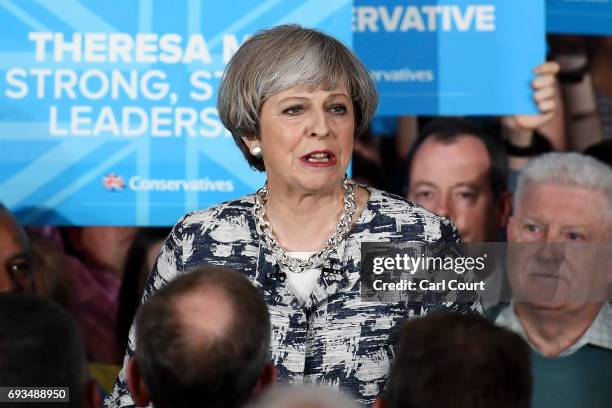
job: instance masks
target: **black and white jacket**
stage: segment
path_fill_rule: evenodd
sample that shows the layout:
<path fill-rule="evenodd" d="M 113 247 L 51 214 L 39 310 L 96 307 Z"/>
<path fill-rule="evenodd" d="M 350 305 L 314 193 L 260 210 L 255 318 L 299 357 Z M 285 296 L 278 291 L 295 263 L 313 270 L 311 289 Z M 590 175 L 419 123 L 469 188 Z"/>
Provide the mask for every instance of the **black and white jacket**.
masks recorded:
<path fill-rule="evenodd" d="M 281 382 L 313 382 L 338 387 L 352 394 L 361 404 L 371 404 L 383 390 L 393 354 L 393 346 L 403 320 L 440 310 L 483 313 L 477 293 L 471 302 L 454 302 L 433 298 L 426 302 L 410 303 L 382 303 L 362 300 L 360 294 L 360 247 L 362 242 L 456 242 L 460 238 L 450 222 L 396 196 L 369 187 L 370 196 L 367 205 L 346 238 L 342 241 L 328 262 L 334 272 L 321 274 L 306 304 L 299 302 L 288 286 L 278 278 L 273 257 L 256 231 L 253 212 L 254 194 L 185 216 L 176 225 L 166 242 L 148 281 L 143 301 L 177 276 L 203 264 L 225 265 L 242 272 L 260 289 L 269 307 L 272 326 L 272 358 Z M 127 387 L 125 373 L 126 359 L 134 353 L 135 338 L 132 329 L 123 369 L 118 378 L 113 392 L 105 401 L 106 407 L 126 407 L 133 406 Z"/>

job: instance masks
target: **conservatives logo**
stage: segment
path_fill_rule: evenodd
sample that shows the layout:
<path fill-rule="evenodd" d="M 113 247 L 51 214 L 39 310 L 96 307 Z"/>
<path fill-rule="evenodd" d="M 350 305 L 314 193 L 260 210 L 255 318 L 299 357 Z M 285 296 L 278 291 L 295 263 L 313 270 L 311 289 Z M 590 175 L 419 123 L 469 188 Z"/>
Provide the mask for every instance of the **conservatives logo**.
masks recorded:
<path fill-rule="evenodd" d="M 233 180 L 212 180 L 207 177 L 198 179 L 154 179 L 144 178 L 140 176 L 133 176 L 128 179 L 127 187 L 133 191 L 150 191 L 169 192 L 182 191 L 205 192 L 230 192 L 234 191 Z M 103 178 L 103 185 L 108 191 L 122 190 L 126 187 L 123 177 L 119 176 L 114 173 L 110 173 Z"/>
<path fill-rule="evenodd" d="M 124 179 L 120 176 L 113 173 L 109 173 L 103 177 L 103 185 L 106 190 L 112 191 L 123 190 L 125 186 Z"/>

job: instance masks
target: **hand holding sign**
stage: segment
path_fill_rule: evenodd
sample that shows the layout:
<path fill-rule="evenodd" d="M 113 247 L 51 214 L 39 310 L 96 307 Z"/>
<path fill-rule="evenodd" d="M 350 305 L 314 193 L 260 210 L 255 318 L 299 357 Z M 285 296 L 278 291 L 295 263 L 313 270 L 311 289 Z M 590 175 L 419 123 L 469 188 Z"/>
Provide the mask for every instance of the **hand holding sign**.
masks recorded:
<path fill-rule="evenodd" d="M 534 91 L 534 99 L 539 109 L 540 113 L 536 115 L 515 115 L 504 118 L 504 125 L 514 130 L 523 131 L 533 131 L 546 123 L 552 119 L 558 107 L 556 101 L 556 76 L 560 69 L 560 65 L 554 61 L 549 61 L 534 68 L 534 72 L 538 75 L 532 82 L 532 87 Z"/>

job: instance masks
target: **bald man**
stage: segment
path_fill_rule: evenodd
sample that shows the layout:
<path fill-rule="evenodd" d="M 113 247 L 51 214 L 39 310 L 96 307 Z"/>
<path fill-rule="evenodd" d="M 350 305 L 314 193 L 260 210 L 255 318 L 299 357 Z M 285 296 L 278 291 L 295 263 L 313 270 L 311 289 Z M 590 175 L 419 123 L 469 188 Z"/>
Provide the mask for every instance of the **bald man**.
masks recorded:
<path fill-rule="evenodd" d="M 206 266 L 175 279 L 142 305 L 136 319 L 136 351 L 128 366 L 128 384 L 133 401 L 139 406 L 145 406 L 151 401 L 156 408 L 183 408 L 204 406 L 208 407 L 238 408 L 250 401 L 275 380 L 275 369 L 269 359 L 270 339 L 270 320 L 266 304 L 253 285 L 242 274 L 224 267 Z"/>

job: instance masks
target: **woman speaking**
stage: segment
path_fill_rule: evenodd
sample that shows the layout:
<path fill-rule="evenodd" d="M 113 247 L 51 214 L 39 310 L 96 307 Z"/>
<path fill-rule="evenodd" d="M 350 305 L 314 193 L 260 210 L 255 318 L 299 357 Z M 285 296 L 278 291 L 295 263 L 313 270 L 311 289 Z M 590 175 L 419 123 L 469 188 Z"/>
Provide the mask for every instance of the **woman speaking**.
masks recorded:
<path fill-rule="evenodd" d="M 225 265 L 244 272 L 260 290 L 269 305 L 272 325 L 272 358 L 281 382 L 315 382 L 337 386 L 353 394 L 360 403 L 371 404 L 384 387 L 394 338 L 403 319 L 445 308 L 459 311 L 480 310 L 477 294 L 469 302 L 453 303 L 434 299 L 427 303 L 386 303 L 362 301 L 360 293 L 361 242 L 455 242 L 459 238 L 451 223 L 398 197 L 368 187 L 352 184 L 346 176 L 355 137 L 365 130 L 377 106 L 377 93 L 368 72 L 348 48 L 337 40 L 320 32 L 291 25 L 284 25 L 260 32 L 244 43 L 227 66 L 219 92 L 218 107 L 221 120 L 252 167 L 266 173 L 268 182 L 254 194 L 184 216 L 173 229 L 149 278 L 144 299 L 150 296 L 175 277 L 203 264 Z M 107 404 L 121 406 L 132 405 L 125 383 L 124 369 Z M 132 356 L 134 343 L 132 338 L 127 353 Z"/>

